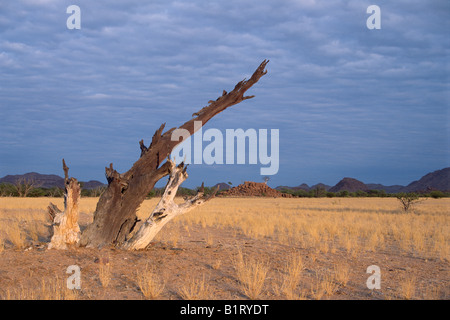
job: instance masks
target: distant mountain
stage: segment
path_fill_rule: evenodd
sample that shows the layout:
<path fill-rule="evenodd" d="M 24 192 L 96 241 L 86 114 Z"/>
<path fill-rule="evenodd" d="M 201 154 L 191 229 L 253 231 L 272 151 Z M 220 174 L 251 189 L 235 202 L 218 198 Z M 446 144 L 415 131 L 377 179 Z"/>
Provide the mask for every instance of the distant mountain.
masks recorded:
<path fill-rule="evenodd" d="M 279 186 L 274 189 L 281 191 L 284 189 L 289 189 L 294 191 L 301 190 L 310 191 L 320 187 L 331 192 L 337 192 L 345 190 L 350 192 L 374 190 L 383 190 L 387 193 L 410 192 L 427 192 L 435 190 L 446 191 L 450 192 L 450 166 L 427 174 L 420 179 L 411 183 L 406 186 L 397 185 L 387 186 L 380 184 L 373 184 L 375 183 L 366 184 L 358 180 L 351 178 L 345 178 L 340 181 L 333 187 L 320 183 L 310 186 L 304 183 L 294 187 L 284 186 Z M 49 188 L 55 187 L 64 188 L 64 179 L 57 175 L 40 174 L 35 172 L 31 172 L 21 175 L 8 175 L 0 179 L 0 183 L 6 183 L 15 184 L 18 180 L 22 179 L 35 182 L 36 187 Z M 106 185 L 99 181 L 93 180 L 85 182 L 80 182 L 84 189 L 94 189 Z M 215 185 L 214 187 L 219 186 L 219 190 L 228 190 L 232 187 L 228 184 L 223 182 Z"/>
<path fill-rule="evenodd" d="M 345 190 L 350 192 L 376 190 L 383 190 L 387 193 L 410 192 L 426 192 L 435 190 L 446 191 L 450 192 L 450 167 L 432 172 L 424 176 L 419 180 L 411 183 L 407 186 L 398 185 L 384 186 L 386 185 L 372 183 L 366 184 L 358 180 L 351 178 L 345 178 L 340 181 L 333 187 L 320 183 L 310 187 L 304 183 L 296 187 L 283 186 L 279 186 L 274 189 L 281 191 L 287 189 L 295 191 L 301 189 L 307 191 L 313 190 L 318 187 L 322 187 L 331 192 L 337 192 Z"/>
<path fill-rule="evenodd" d="M 34 172 L 30 172 L 32 173 L 28 173 L 21 175 L 8 175 L 0 179 L 0 184 L 3 183 L 15 184 L 18 180 L 33 181 L 35 186 L 35 187 L 46 188 L 50 188 L 55 187 L 64 188 L 64 178 L 57 175 L 53 175 L 41 174 Z M 104 186 L 104 184 L 95 180 L 91 180 L 87 182 L 80 182 L 84 189 L 94 189 L 98 187 Z"/>
<path fill-rule="evenodd" d="M 106 186 L 106 184 L 104 184 L 96 180 L 91 180 L 87 182 L 81 182 L 84 189 L 95 189 L 97 188 Z"/>
<path fill-rule="evenodd" d="M 293 187 L 293 190 L 302 190 L 309 191 L 310 189 L 310 187 L 306 184 L 304 183 L 296 187 Z"/>
<path fill-rule="evenodd" d="M 33 181 L 37 187 L 48 188 L 57 187 L 64 188 L 64 179 L 59 176 L 55 175 L 51 175 L 41 174 L 34 172 L 30 172 L 32 173 L 28 173 L 21 175 L 8 175 L 0 179 L 0 183 L 5 183 L 14 184 L 18 182 L 16 181 L 22 180 L 29 181 Z"/>
<path fill-rule="evenodd" d="M 418 192 L 422 191 L 426 192 L 435 190 L 446 191 L 450 191 L 450 167 L 448 167 L 443 169 L 432 172 L 427 174 L 417 181 L 412 182 L 407 186 L 401 189 L 401 192 Z"/>
<path fill-rule="evenodd" d="M 363 191 L 367 191 L 370 189 L 364 183 L 358 180 L 351 178 L 345 177 L 347 178 L 344 178 L 340 181 L 333 187 L 328 190 L 331 192 L 335 192 L 346 191 L 350 192 Z"/>
<path fill-rule="evenodd" d="M 229 184 L 222 182 L 223 183 L 218 183 L 211 188 L 215 189 L 218 185 L 219 186 L 219 190 L 227 190 L 231 189 L 231 186 Z"/>

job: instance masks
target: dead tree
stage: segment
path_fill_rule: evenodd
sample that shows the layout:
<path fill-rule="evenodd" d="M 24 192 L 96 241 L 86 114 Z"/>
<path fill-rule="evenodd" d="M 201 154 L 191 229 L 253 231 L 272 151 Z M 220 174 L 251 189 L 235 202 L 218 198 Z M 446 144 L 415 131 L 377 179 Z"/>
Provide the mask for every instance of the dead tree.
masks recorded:
<path fill-rule="evenodd" d="M 64 207 L 64 211 L 59 210 L 57 206 L 52 203 L 51 202 L 48 208 L 48 212 L 51 218 L 53 226 L 53 234 L 48 249 L 66 249 L 68 245 L 78 245 L 80 238 L 80 230 L 78 222 L 79 210 L 78 202 L 81 194 L 81 189 L 77 179 L 68 177 L 68 170 L 69 170 L 63 158 L 63 168 L 65 176 Z"/>
<path fill-rule="evenodd" d="M 27 197 L 32 190 L 40 186 L 41 185 L 37 183 L 35 179 L 31 179 L 21 178 L 15 182 L 14 187 L 19 197 Z"/>
<path fill-rule="evenodd" d="M 139 141 L 141 153 L 140 157 L 126 173 L 120 173 L 115 170 L 112 163 L 105 170 L 108 186 L 99 199 L 93 218 L 93 222 L 82 232 L 79 245 L 90 247 L 99 247 L 111 245 L 130 249 L 145 248 L 162 226 L 175 216 L 185 212 L 203 203 L 210 198 L 204 198 L 201 192 L 183 204 L 177 205 L 172 201 L 180 184 L 187 178 L 185 165 L 176 166 L 168 157 L 176 146 L 184 140 L 172 140 L 172 134 L 176 128 L 171 129 L 163 133 L 165 123 L 154 133 L 150 146 L 145 146 L 143 140 Z M 227 108 L 255 96 L 244 96 L 245 92 L 253 86 L 266 72 L 265 68 L 269 60 L 264 60 L 249 79 L 239 82 L 232 91 L 228 93 L 224 90 L 222 95 L 214 101 L 208 101 L 209 104 L 193 115 L 192 119 L 186 122 L 178 128 L 188 132 L 188 136 L 192 135 L 213 117 Z M 148 194 L 159 180 L 169 174 L 169 181 L 163 196 L 156 208 L 145 222 L 139 221 L 136 215 L 137 210 Z M 199 128 L 198 123 L 202 123 Z"/>

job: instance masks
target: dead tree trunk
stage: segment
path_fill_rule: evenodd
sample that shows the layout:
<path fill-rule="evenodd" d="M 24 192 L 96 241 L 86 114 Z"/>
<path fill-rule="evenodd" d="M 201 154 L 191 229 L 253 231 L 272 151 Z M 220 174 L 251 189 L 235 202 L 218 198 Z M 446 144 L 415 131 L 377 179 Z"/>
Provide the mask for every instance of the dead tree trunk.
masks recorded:
<path fill-rule="evenodd" d="M 138 247 L 138 242 L 135 237 L 136 244 L 126 244 L 127 239 L 135 227 L 137 222 L 136 211 L 157 182 L 166 175 L 170 174 L 173 169 L 170 161 L 163 162 L 177 145 L 183 141 L 172 140 L 172 133 L 176 128 L 171 129 L 163 133 L 164 123 L 155 133 L 149 148 L 140 140 L 141 156 L 128 171 L 122 174 L 113 169 L 112 163 L 105 171 L 108 183 L 107 189 L 101 196 L 97 205 L 93 222 L 83 231 L 80 241 L 80 246 L 99 247 L 107 245 Z M 232 91 L 228 93 L 224 90 L 221 97 L 214 101 L 209 101 L 209 105 L 203 108 L 198 112 L 193 114 L 193 118 L 179 127 L 192 135 L 200 128 L 194 125 L 194 121 L 199 121 L 203 126 L 213 117 L 227 108 L 254 96 L 244 96 L 245 92 L 257 82 L 266 72 L 265 67 L 268 61 L 264 60 L 249 80 L 244 80 L 238 83 Z M 135 236 L 140 238 L 144 231 L 139 230 Z"/>
<path fill-rule="evenodd" d="M 186 170 L 186 168 L 183 163 L 177 166 L 172 160 L 168 159 L 167 162 L 170 163 L 170 176 L 163 195 L 161 199 L 147 220 L 139 226 L 138 231 L 133 235 L 124 243 L 123 248 L 128 249 L 145 249 L 165 224 L 177 216 L 184 214 L 199 206 L 215 196 L 218 188 L 208 197 L 204 197 L 204 188 L 203 183 L 197 194 L 193 197 L 180 204 L 176 204 L 174 201 L 178 188 L 188 177 Z"/>
<path fill-rule="evenodd" d="M 80 197 L 81 189 L 77 179 L 68 177 L 68 170 L 69 170 L 63 158 L 63 168 L 65 175 L 64 211 L 59 210 L 55 204 L 51 203 L 48 208 L 48 212 L 53 222 L 53 235 L 49 244 L 48 249 L 66 249 L 68 245 L 78 245 L 80 238 L 80 229 L 78 223 L 79 210 L 78 203 Z"/>

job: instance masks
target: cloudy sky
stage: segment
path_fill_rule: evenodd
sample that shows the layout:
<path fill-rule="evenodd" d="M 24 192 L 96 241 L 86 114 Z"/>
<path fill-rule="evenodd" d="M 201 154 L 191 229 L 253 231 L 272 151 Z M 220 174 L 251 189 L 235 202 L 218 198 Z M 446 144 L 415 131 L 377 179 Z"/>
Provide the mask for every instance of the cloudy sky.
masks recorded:
<path fill-rule="evenodd" d="M 200 1 L 88 0 L 0 0 L 0 176 L 30 172 L 62 175 L 61 159 L 66 158 L 71 174 L 81 180 L 96 179 L 105 182 L 104 169 L 111 161 L 119 172 L 127 171 L 140 155 L 138 140 L 150 141 L 155 130 L 165 121 L 167 128 L 178 126 L 191 118 L 192 114 L 252 73 L 264 59 L 269 59 L 268 72 L 248 93 L 256 97 L 224 111 L 209 122 L 203 129 L 280 129 L 280 169 L 269 181 L 270 186 L 324 183 L 334 185 L 343 177 L 353 177 L 367 183 L 407 184 L 429 172 L 449 166 L 449 112 L 450 4 L 448 0 L 413 1 L 409 0 L 333 1 L 305 0 L 206 0 Z M 190 177 L 184 184 L 190 188 L 204 182 L 209 185 L 228 180 L 235 185 L 247 180 L 262 181 L 259 165 L 192 165 L 188 169 Z M 75 4 L 81 8 L 81 29 L 68 30 L 66 7 Z M 374 4 L 381 8 L 381 29 L 369 30 L 366 25 L 368 7 Z"/>

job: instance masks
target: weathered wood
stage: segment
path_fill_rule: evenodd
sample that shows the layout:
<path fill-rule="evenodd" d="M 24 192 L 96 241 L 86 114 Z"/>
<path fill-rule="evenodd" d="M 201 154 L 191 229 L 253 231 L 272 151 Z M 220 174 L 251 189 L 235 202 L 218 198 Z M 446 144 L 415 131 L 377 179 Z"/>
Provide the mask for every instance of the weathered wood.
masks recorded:
<path fill-rule="evenodd" d="M 160 165 L 163 161 L 181 141 L 174 141 L 170 138 L 175 127 L 163 133 L 165 123 L 153 135 L 151 145 L 147 148 L 142 141 L 140 142 L 141 156 L 126 173 L 120 174 L 111 165 L 105 171 L 108 182 L 108 186 L 105 192 L 101 195 L 94 214 L 93 222 L 83 231 L 79 245 L 93 247 L 101 247 L 107 245 L 123 246 L 130 232 L 134 229 L 138 219 L 136 215 L 137 210 L 147 195 L 161 178 L 170 174 L 171 166 L 170 161 Z M 261 77 L 268 72 L 264 69 L 269 61 L 264 60 L 254 73 L 250 79 L 239 82 L 231 92 L 224 91 L 220 97 L 196 113 L 194 118 L 183 124 L 179 129 L 185 129 L 191 136 L 200 128 L 193 124 L 198 120 L 203 126 L 213 117 L 227 108 L 254 96 L 244 96 L 245 92 L 253 86 Z"/>
<path fill-rule="evenodd" d="M 78 204 L 80 197 L 81 189 L 77 179 L 68 177 L 68 171 L 69 169 L 66 165 L 63 158 L 63 168 L 65 175 L 64 211 L 61 211 L 57 206 L 52 203 L 49 203 L 48 212 L 53 222 L 53 235 L 47 249 L 65 249 L 71 245 L 78 245 L 80 238 L 80 229 L 78 224 L 79 210 Z"/>
<path fill-rule="evenodd" d="M 187 179 L 188 175 L 186 171 L 186 166 L 182 163 L 177 166 L 172 160 L 168 159 L 166 163 L 170 163 L 170 176 L 163 195 L 161 199 L 147 220 L 135 228 L 139 227 L 138 231 L 134 234 L 130 234 L 131 237 L 123 244 L 123 248 L 131 250 L 144 249 L 149 245 L 158 232 L 162 229 L 164 225 L 177 216 L 184 214 L 201 205 L 215 196 L 218 188 L 209 196 L 205 198 L 203 185 L 195 196 L 187 200 L 181 204 L 176 204 L 174 201 L 179 186 Z"/>

